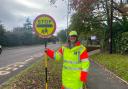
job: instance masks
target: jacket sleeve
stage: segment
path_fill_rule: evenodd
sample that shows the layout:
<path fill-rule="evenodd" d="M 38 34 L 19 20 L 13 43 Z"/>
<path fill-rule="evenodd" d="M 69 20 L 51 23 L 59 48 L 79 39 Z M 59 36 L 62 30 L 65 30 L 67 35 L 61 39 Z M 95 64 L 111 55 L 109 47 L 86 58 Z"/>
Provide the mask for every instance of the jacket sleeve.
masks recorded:
<path fill-rule="evenodd" d="M 47 52 L 46 52 L 49 58 L 50 57 L 52 59 L 57 60 L 57 61 L 62 59 L 63 53 L 62 48 L 60 48 L 55 52 L 54 50 L 48 49 L 47 48 Z"/>
<path fill-rule="evenodd" d="M 81 64 L 82 70 L 80 76 L 80 80 L 84 82 L 87 82 L 88 71 L 90 64 L 88 57 L 88 54 L 86 48 L 84 46 L 82 53 L 80 55 Z"/>

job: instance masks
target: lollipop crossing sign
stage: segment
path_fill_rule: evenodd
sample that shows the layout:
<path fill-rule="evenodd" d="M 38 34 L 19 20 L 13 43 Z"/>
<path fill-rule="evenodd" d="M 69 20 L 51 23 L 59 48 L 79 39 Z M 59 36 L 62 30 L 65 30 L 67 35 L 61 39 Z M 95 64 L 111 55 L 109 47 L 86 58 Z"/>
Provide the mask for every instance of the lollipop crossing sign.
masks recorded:
<path fill-rule="evenodd" d="M 55 21 L 51 16 L 44 14 L 37 16 L 33 23 L 33 28 L 35 32 L 39 37 L 43 38 L 47 38 L 51 37 L 53 33 L 54 33 L 56 29 L 56 25 Z"/>
<path fill-rule="evenodd" d="M 35 32 L 39 37 L 44 38 L 46 39 L 44 39 L 45 45 L 45 50 L 47 47 L 47 38 L 51 37 L 53 33 L 54 33 L 56 29 L 56 25 L 55 21 L 51 16 L 44 14 L 37 16 L 33 23 L 33 28 Z M 47 65 L 48 67 L 47 58 L 47 54 L 45 54 L 45 71 L 46 79 L 45 77 L 46 80 L 45 89 L 48 89 L 48 84 L 47 79 L 48 81 L 47 77 L 48 79 L 47 74 Z"/>

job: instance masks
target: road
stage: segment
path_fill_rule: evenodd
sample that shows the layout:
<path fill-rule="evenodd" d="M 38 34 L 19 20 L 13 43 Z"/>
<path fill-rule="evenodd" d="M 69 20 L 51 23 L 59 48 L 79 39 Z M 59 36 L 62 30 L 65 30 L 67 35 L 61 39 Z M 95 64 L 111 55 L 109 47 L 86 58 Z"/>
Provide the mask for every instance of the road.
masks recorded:
<path fill-rule="evenodd" d="M 7 80 L 9 78 L 15 75 L 21 71 L 21 70 L 25 68 L 37 60 L 34 59 L 37 59 L 42 56 L 42 52 L 44 51 L 44 45 L 39 45 L 37 46 L 33 46 L 17 47 L 7 48 L 3 50 L 2 54 L 0 56 L 0 84 Z M 51 44 L 47 46 L 51 48 L 53 49 L 57 48 L 61 45 L 54 44 Z"/>
<path fill-rule="evenodd" d="M 45 46 L 42 45 L 38 46 L 30 46 L 26 47 L 28 46 L 24 47 L 20 47 L 12 48 L 14 47 L 3 50 L 2 54 L 0 56 L 0 68 L 8 65 L 11 64 L 18 62 L 20 62 L 24 61 L 33 57 L 37 57 L 41 55 L 42 55 L 42 54 L 44 47 Z M 55 46 L 55 48 L 59 45 L 54 44 L 53 46 L 53 44 L 48 46 L 51 48 L 54 48 Z"/>

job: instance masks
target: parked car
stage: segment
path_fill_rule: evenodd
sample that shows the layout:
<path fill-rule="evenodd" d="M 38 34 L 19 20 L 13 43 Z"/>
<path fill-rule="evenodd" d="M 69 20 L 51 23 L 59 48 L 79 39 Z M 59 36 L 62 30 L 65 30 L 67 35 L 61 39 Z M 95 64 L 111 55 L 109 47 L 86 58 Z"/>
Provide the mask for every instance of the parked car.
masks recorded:
<path fill-rule="evenodd" d="M 2 46 L 0 44 L 0 55 L 2 52 Z"/>

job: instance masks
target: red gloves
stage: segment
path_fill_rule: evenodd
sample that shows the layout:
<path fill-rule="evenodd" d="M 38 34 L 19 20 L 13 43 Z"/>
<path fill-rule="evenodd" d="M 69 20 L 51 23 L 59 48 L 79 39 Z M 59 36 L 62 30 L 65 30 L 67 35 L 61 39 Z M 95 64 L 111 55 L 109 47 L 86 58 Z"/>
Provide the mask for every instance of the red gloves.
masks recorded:
<path fill-rule="evenodd" d="M 62 85 L 61 89 L 64 89 L 64 86 Z"/>
<path fill-rule="evenodd" d="M 88 73 L 83 71 L 81 71 L 81 75 L 80 80 L 83 82 L 87 82 L 87 77 Z"/>
<path fill-rule="evenodd" d="M 45 49 L 46 54 L 51 58 L 54 59 L 54 51 L 50 49 L 46 48 L 48 49 Z"/>

